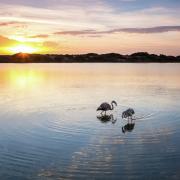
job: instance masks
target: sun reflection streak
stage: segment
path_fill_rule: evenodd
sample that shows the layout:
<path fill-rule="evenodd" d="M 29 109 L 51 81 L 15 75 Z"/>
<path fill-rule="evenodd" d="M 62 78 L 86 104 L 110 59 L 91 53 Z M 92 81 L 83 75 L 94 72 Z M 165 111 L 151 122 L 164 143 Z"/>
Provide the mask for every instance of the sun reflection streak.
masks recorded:
<path fill-rule="evenodd" d="M 26 87 L 30 88 L 34 87 L 40 83 L 41 80 L 42 82 L 43 76 L 42 74 L 37 72 L 38 71 L 28 70 L 29 71 L 25 70 L 14 70 L 12 71 L 11 71 L 9 75 L 10 77 L 11 82 L 15 87 L 20 88 L 28 88 Z"/>

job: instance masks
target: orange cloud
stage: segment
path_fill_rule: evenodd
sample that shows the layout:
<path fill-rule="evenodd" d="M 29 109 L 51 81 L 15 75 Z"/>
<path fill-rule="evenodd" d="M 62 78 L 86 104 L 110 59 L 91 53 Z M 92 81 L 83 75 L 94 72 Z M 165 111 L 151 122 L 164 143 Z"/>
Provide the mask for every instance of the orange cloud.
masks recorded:
<path fill-rule="evenodd" d="M 26 23 L 22 22 L 10 21 L 12 22 L 0 22 L 0 27 L 6 26 L 4 27 L 8 26 L 11 26 L 22 27 L 26 25 Z"/>
<path fill-rule="evenodd" d="M 0 48 L 11 45 L 15 45 L 17 42 L 17 41 L 10 39 L 6 37 L 0 35 Z"/>
<path fill-rule="evenodd" d="M 49 52 L 52 53 L 56 53 L 60 51 L 61 48 L 62 50 L 62 48 L 59 43 L 52 41 L 45 41 L 42 46 L 44 50 L 44 52 L 49 53 Z"/>

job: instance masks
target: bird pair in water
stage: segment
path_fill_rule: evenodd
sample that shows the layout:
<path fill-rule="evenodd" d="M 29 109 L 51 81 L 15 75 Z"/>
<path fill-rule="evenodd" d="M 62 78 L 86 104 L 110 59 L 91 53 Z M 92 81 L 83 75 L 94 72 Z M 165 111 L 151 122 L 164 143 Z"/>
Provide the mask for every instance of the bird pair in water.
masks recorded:
<path fill-rule="evenodd" d="M 112 101 L 111 104 L 110 104 L 106 102 L 102 103 L 97 109 L 97 111 L 101 111 L 101 114 L 102 116 L 104 112 L 105 114 L 104 115 L 106 115 L 106 112 L 114 109 L 114 105 L 117 106 L 117 105 L 116 101 Z M 128 109 L 122 113 L 122 118 L 128 118 L 129 121 L 129 117 L 132 121 L 132 117 L 135 113 L 133 109 L 131 108 Z"/>

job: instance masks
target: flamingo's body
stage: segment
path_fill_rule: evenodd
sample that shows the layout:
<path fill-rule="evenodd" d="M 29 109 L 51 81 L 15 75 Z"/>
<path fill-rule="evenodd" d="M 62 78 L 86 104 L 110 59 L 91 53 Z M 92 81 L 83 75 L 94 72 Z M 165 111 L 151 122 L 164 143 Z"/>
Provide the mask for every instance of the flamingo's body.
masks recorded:
<path fill-rule="evenodd" d="M 100 105 L 97 109 L 97 111 L 102 111 L 101 113 L 101 115 L 104 111 L 106 115 L 106 111 L 113 110 L 114 108 L 114 103 L 117 107 L 117 104 L 114 100 L 113 102 L 112 100 L 111 105 L 109 103 L 105 102 Z"/>
<path fill-rule="evenodd" d="M 128 109 L 122 113 L 122 118 L 129 118 L 127 119 L 131 118 L 132 120 L 132 117 L 135 113 L 133 109 L 130 108 Z"/>

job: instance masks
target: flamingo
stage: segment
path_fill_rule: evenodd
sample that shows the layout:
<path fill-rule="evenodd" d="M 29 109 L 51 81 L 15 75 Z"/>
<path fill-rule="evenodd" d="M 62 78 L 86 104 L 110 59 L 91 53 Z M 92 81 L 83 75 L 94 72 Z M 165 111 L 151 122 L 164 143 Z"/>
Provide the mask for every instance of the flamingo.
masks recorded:
<path fill-rule="evenodd" d="M 135 113 L 135 111 L 131 108 L 128 109 L 122 113 L 122 118 L 128 118 L 129 121 L 129 117 L 130 117 L 132 121 L 132 117 Z"/>
<path fill-rule="evenodd" d="M 102 111 L 101 113 L 101 115 L 104 111 L 106 116 L 106 111 L 113 110 L 114 108 L 114 103 L 117 107 L 117 105 L 116 101 L 112 101 L 111 104 L 111 106 L 109 103 L 105 102 L 100 105 L 97 109 L 97 111 Z"/>

